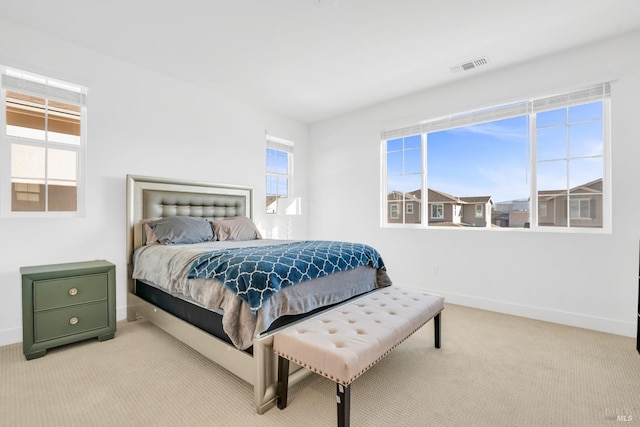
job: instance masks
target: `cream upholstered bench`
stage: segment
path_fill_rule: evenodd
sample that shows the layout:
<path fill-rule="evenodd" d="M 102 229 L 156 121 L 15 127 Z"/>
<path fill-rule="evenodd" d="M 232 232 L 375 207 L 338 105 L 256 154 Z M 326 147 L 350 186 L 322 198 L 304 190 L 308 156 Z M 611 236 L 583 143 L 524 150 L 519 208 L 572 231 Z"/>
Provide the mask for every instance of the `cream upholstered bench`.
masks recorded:
<path fill-rule="evenodd" d="M 277 404 L 280 409 L 284 409 L 287 405 L 289 360 L 335 381 L 337 385 L 337 413 L 339 426 L 348 426 L 350 415 L 350 384 L 431 319 L 434 317 L 435 347 L 440 349 L 440 314 L 444 307 L 444 297 L 428 294 L 416 290 L 394 287 L 380 289 L 323 313 L 295 324 L 275 334 L 273 345 L 274 352 L 278 354 L 278 379 Z"/>

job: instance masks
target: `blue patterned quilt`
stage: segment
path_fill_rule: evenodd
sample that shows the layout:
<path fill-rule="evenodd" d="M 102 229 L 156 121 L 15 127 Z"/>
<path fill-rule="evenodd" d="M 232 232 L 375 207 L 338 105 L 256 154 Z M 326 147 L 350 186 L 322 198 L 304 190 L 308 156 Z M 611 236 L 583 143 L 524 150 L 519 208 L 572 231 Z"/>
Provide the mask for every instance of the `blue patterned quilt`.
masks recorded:
<path fill-rule="evenodd" d="M 362 244 L 331 241 L 300 241 L 290 243 L 253 247 L 215 250 L 204 254 L 194 261 L 188 273 L 188 278 L 216 279 L 243 300 L 248 303 L 254 313 L 267 300 L 281 289 L 308 280 L 319 278 L 337 272 L 368 265 L 377 269 L 386 270 L 380 254 L 372 247 Z"/>

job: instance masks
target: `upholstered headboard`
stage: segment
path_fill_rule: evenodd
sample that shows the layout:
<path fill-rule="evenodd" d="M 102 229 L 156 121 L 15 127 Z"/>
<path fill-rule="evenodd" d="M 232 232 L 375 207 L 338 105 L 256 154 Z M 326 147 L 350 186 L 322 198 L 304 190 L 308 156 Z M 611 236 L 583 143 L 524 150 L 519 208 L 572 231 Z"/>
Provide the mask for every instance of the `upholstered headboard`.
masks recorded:
<path fill-rule="evenodd" d="M 143 235 L 141 221 L 147 218 L 157 218 L 173 216 L 192 216 L 210 219 L 222 219 L 241 215 L 253 218 L 252 202 L 253 198 L 253 189 L 249 187 L 213 184 L 200 182 L 193 182 L 162 178 L 127 175 L 127 263 L 131 265 L 133 252 L 143 244 Z"/>

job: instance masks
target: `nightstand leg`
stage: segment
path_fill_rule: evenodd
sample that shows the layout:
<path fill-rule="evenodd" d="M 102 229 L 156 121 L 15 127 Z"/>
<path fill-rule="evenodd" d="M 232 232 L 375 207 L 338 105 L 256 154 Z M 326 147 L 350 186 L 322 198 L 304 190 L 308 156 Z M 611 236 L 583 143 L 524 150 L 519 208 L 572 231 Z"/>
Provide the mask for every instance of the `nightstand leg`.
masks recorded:
<path fill-rule="evenodd" d="M 106 334 L 99 336 L 98 337 L 98 341 L 104 341 L 109 340 L 114 338 L 115 333 L 108 333 L 110 334 Z"/>
<path fill-rule="evenodd" d="M 24 355 L 26 359 L 26 360 L 30 360 L 42 357 L 46 355 L 46 348 L 45 350 L 37 351 L 29 353 L 25 353 Z"/>

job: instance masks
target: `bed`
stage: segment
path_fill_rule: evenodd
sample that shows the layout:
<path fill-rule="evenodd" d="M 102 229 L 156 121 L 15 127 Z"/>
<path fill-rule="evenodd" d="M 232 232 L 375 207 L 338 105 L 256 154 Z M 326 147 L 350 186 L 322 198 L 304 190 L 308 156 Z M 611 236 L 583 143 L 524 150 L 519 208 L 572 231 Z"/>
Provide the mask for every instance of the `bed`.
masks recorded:
<path fill-rule="evenodd" d="M 238 218 L 250 221 L 253 217 L 253 190 L 249 187 L 224 185 L 159 178 L 127 175 L 127 320 L 133 321 L 141 317 L 154 324 L 253 386 L 256 410 L 260 414 L 275 405 L 277 381 L 277 359 L 274 355 L 272 347 L 274 333 L 297 320 L 390 284 L 384 268 L 364 266 L 338 272 L 329 276 L 315 278 L 293 286 L 284 287 L 264 301 L 241 300 L 224 286 L 211 286 L 212 279 L 196 275 L 194 260 L 207 260 L 206 255 L 222 246 L 248 248 L 265 247 L 257 250 L 271 250 L 274 244 L 285 246 L 305 245 L 305 242 L 273 242 L 259 237 L 251 241 L 200 242 L 174 245 L 149 244 L 149 227 L 144 224 L 151 219 L 177 220 L 186 217 L 213 221 L 216 226 Z M 307 375 L 309 371 L 292 366 L 289 384 L 295 384 Z M 194 277 L 186 278 L 183 270 L 187 264 Z M 218 233 L 224 234 L 224 229 L 217 228 Z"/>

